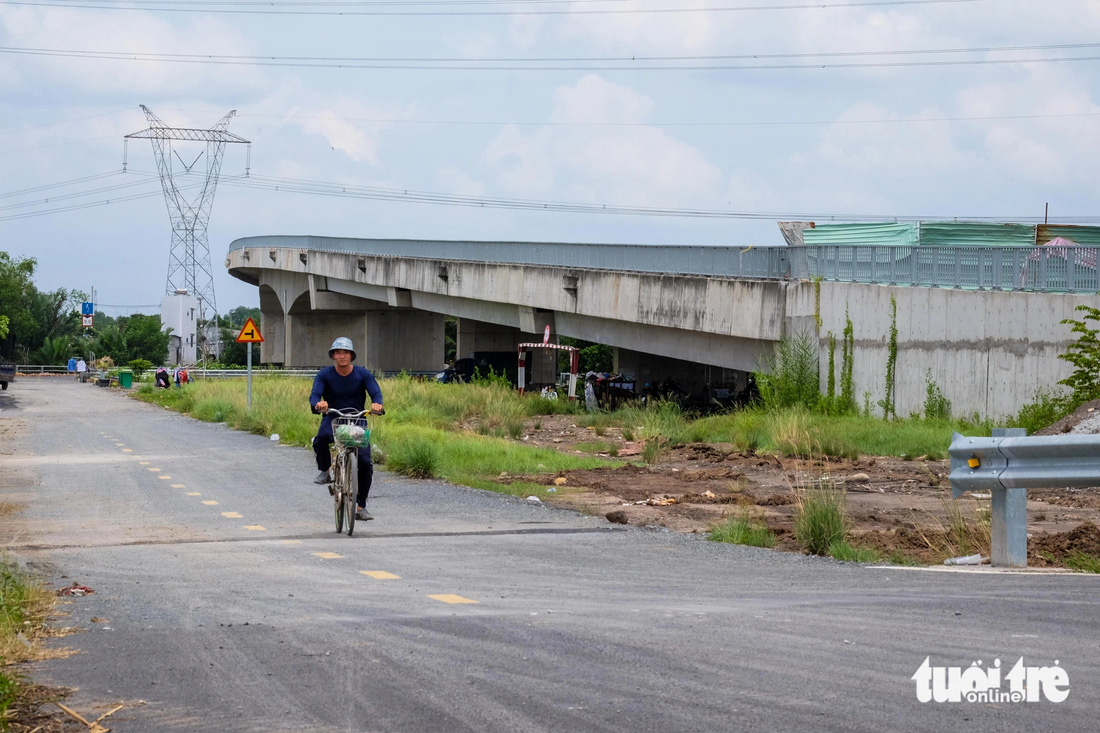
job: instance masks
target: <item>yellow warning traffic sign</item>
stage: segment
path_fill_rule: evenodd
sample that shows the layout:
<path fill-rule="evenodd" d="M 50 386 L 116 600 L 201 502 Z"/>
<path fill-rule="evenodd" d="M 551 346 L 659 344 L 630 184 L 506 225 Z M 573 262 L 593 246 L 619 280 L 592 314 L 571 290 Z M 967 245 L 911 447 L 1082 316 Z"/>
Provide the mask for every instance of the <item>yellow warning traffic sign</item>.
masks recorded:
<path fill-rule="evenodd" d="M 249 317 L 235 340 L 239 343 L 262 343 L 264 340 L 258 328 L 251 317 Z"/>

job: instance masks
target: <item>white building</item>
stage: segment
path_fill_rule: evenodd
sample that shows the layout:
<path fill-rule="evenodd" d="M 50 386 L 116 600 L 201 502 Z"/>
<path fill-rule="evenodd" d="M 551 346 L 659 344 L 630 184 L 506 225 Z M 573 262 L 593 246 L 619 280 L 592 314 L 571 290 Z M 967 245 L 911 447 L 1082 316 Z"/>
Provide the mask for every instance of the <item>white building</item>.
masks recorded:
<path fill-rule="evenodd" d="M 182 364 L 189 365 L 197 362 L 197 320 L 199 313 L 199 301 L 184 289 L 178 289 L 174 293 L 163 296 L 160 310 L 162 329 L 170 332 L 170 337 L 167 358 L 168 364 Z"/>

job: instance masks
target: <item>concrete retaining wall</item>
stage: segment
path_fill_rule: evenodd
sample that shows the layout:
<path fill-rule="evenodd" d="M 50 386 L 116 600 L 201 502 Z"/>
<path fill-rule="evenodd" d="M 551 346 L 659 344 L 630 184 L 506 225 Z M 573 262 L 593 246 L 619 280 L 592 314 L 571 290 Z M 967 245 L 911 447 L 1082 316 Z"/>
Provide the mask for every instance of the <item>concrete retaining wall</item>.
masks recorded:
<path fill-rule="evenodd" d="M 892 296 L 897 305 L 898 348 L 895 383 L 895 410 L 900 416 L 923 412 L 929 376 L 951 402 L 954 416 L 977 414 L 996 419 L 1016 415 L 1022 405 L 1032 402 L 1039 388 L 1052 389 L 1073 370 L 1069 364 L 1058 358 L 1074 340 L 1068 326 L 1060 323 L 1061 319 L 1081 317 L 1074 310 L 1078 304 L 1095 304 L 1096 296 L 1017 292 L 998 292 L 822 282 L 820 286 L 820 328 L 816 331 L 821 348 L 821 368 L 823 391 L 827 377 L 829 331 L 837 336 L 835 360 L 838 381 L 841 364 L 841 340 L 847 311 L 853 323 L 855 350 L 853 377 L 857 402 L 863 407 L 864 393 L 869 391 L 872 406 L 884 397 Z M 791 305 L 800 312 L 817 300 L 813 283 L 804 283 L 792 289 Z"/>

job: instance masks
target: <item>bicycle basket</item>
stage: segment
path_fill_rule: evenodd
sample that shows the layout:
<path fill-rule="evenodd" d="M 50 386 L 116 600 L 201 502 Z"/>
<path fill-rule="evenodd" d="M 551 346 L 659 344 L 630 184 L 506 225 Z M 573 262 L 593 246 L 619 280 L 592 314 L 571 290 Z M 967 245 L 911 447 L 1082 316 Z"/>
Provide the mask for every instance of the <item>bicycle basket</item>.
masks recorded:
<path fill-rule="evenodd" d="M 341 447 L 350 446 L 362 448 L 370 447 L 371 433 L 366 420 L 359 418 L 334 418 L 333 433 L 336 444 Z"/>

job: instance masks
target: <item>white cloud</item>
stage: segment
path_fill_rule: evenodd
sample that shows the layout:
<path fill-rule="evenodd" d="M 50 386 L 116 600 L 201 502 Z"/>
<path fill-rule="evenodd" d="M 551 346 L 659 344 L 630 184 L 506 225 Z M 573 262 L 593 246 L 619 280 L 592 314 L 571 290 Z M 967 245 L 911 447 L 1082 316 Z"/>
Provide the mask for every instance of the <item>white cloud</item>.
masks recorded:
<path fill-rule="evenodd" d="M 626 87 L 608 82 L 596 74 L 587 74 L 573 87 L 560 86 L 553 94 L 555 106 L 551 116 L 551 122 L 579 123 L 640 122 L 652 111 L 654 104 L 652 100 Z"/>
<path fill-rule="evenodd" d="M 553 132 L 544 129 L 527 136 L 514 125 L 507 125 L 485 150 L 485 161 L 496 170 L 499 181 L 511 195 L 541 195 L 555 188 L 555 166 L 553 158 Z"/>
<path fill-rule="evenodd" d="M 484 185 L 475 180 L 462 171 L 456 168 L 447 167 L 437 170 L 435 177 L 436 182 L 444 192 L 465 196 L 478 197 L 484 195 Z"/>
<path fill-rule="evenodd" d="M 485 157 L 505 185 L 529 195 L 541 194 L 554 185 L 574 197 L 591 202 L 642 205 L 695 205 L 721 197 L 722 173 L 701 151 L 656 127 L 637 124 L 655 107 L 651 99 L 591 74 L 581 78 L 574 87 L 560 87 L 554 92 L 555 106 L 550 120 L 571 125 L 548 127 L 528 135 L 513 127 L 504 130 L 490 146 Z M 610 122 L 629 123 L 625 126 L 600 124 Z"/>
<path fill-rule="evenodd" d="M 847 109 L 821 133 L 817 156 L 822 163 L 861 174 L 869 171 L 880 174 L 912 175 L 914 172 L 945 169 L 959 163 L 961 156 L 952 139 L 950 123 L 944 122 L 908 122 L 904 121 L 943 117 L 942 111 L 931 109 L 903 117 L 872 103 L 859 103 Z M 867 120 L 885 120 L 880 124 L 863 124 Z"/>
<path fill-rule="evenodd" d="M 642 49 L 646 51 L 670 51 L 701 50 L 710 47 L 721 32 L 721 26 L 728 22 L 725 13 L 687 12 L 661 13 L 629 12 L 613 14 L 591 13 L 591 3 L 572 3 L 570 7 L 578 12 L 565 16 L 562 21 L 561 32 L 566 39 L 585 41 L 603 49 Z M 626 0 L 614 4 L 614 9 L 628 11 L 668 8 L 668 3 L 661 0 Z M 723 4 L 714 0 L 691 0 L 691 7 L 706 7 Z"/>
<path fill-rule="evenodd" d="M 132 53 L 181 54 L 248 54 L 251 45 L 246 37 L 208 18 L 169 23 L 148 13 L 127 13 L 125 23 L 120 23 L 118 14 L 76 11 L 68 9 L 17 8 L 0 14 L 0 28 L 6 44 L 17 47 Z M 245 89 L 255 86 L 260 76 L 258 70 L 245 66 L 220 67 L 221 72 L 211 73 L 213 67 L 203 64 L 124 60 L 106 60 L 56 56 L 19 56 L 24 83 L 49 84 L 55 89 L 72 89 L 90 93 L 103 92 L 117 93 L 121 90 L 137 95 L 160 92 L 169 87 L 179 94 L 199 89 L 208 95 L 214 90 Z"/>

